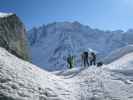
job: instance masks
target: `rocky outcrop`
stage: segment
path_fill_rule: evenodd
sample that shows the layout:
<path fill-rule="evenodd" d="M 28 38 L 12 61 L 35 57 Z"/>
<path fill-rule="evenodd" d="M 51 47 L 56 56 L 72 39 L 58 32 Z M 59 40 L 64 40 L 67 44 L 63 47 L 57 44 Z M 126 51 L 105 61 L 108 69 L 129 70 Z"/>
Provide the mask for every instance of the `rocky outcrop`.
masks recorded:
<path fill-rule="evenodd" d="M 20 20 L 16 15 L 17 14 L 10 14 L 0 13 L 0 46 L 5 48 L 6 49 L 11 53 L 15 55 L 20 58 L 25 59 L 23 60 L 28 60 L 28 61 L 30 60 L 28 52 L 27 44 L 26 33 L 25 35 L 26 31 L 25 28 L 23 24 Z"/>

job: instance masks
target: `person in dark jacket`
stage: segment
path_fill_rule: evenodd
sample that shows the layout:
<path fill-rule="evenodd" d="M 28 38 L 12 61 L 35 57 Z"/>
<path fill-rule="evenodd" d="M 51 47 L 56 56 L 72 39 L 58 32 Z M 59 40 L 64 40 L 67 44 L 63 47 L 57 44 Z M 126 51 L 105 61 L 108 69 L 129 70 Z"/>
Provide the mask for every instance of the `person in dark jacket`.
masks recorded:
<path fill-rule="evenodd" d="M 84 65 L 84 67 L 89 66 L 88 56 L 88 52 L 86 51 L 85 51 L 81 54 L 81 58 Z"/>
<path fill-rule="evenodd" d="M 74 56 L 69 55 L 67 58 L 68 67 L 70 68 L 70 69 L 74 67 Z"/>
<path fill-rule="evenodd" d="M 96 54 L 93 52 L 91 52 L 92 59 L 90 61 L 90 65 L 96 65 Z"/>

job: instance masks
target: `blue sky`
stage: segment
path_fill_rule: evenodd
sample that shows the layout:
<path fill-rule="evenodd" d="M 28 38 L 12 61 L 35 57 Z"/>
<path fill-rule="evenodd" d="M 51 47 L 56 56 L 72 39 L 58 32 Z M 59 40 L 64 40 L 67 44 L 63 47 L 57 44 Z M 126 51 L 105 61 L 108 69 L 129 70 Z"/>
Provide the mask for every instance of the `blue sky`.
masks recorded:
<path fill-rule="evenodd" d="M 94 28 L 97 28 L 107 30 L 107 29 L 112 30 L 121 29 L 126 30 L 130 28 L 133 28 L 133 0 L 0 0 L 0 12 L 13 12 L 17 14 L 22 20 L 27 28 L 30 28 L 34 26 L 39 26 L 43 24 L 45 24 L 56 21 L 78 21 L 82 23 L 90 26 Z"/>

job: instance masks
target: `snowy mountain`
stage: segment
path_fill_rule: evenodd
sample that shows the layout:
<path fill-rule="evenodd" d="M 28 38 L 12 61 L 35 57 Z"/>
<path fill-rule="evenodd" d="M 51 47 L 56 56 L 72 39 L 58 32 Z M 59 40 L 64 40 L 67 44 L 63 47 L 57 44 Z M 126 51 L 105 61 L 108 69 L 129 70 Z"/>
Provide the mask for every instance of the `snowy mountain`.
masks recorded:
<path fill-rule="evenodd" d="M 133 100 L 133 67 L 132 69 L 133 63 L 133 52 L 128 53 L 123 56 L 117 60 L 114 61 L 115 64 L 112 67 L 112 64 L 106 65 L 102 67 L 98 67 L 92 66 L 88 68 L 76 68 L 69 70 L 60 71 L 51 73 L 41 69 L 34 65 L 20 59 L 14 56 L 1 47 L 0 49 L 0 100 Z M 121 65 L 121 69 L 117 68 L 116 64 L 123 62 L 124 61 L 125 63 Z M 123 65 L 128 67 L 122 68 Z"/>
<path fill-rule="evenodd" d="M 32 57 L 32 61 L 33 63 L 42 67 L 48 70 L 52 70 L 67 69 L 66 58 L 69 54 L 71 54 L 75 55 L 76 59 L 76 66 L 80 66 L 80 56 L 81 52 L 86 51 L 88 51 L 88 49 L 91 49 L 97 52 L 98 59 L 107 55 L 111 52 L 117 49 L 133 43 L 133 39 L 132 41 L 133 35 L 133 30 L 131 29 L 126 32 L 121 31 L 123 30 L 109 31 L 104 31 L 97 29 L 93 29 L 86 25 L 83 25 L 78 22 L 74 21 L 76 22 L 57 22 L 46 25 L 42 25 L 42 26 L 37 28 L 35 27 L 32 29 L 28 31 L 28 36 L 31 48 Z"/>

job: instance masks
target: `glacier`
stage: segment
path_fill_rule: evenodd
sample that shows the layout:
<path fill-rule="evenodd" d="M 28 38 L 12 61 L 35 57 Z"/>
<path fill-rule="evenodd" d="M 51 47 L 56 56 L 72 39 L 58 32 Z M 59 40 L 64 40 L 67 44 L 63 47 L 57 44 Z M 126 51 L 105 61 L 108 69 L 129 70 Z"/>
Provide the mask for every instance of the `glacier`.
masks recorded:
<path fill-rule="evenodd" d="M 128 52 L 121 56 L 118 55 L 117 59 L 114 60 L 110 63 L 101 67 L 92 66 L 87 68 L 85 68 L 79 67 L 67 70 L 62 70 L 53 72 L 49 72 L 43 69 L 39 68 L 39 67 L 21 59 L 9 53 L 9 52 L 2 48 L 0 48 L 0 100 L 133 100 L 133 67 L 132 69 L 133 63 L 133 52 Z M 124 51 L 128 51 L 128 49 L 124 49 Z M 127 47 L 132 49 L 132 46 Z M 120 51 L 123 52 L 122 48 Z"/>

